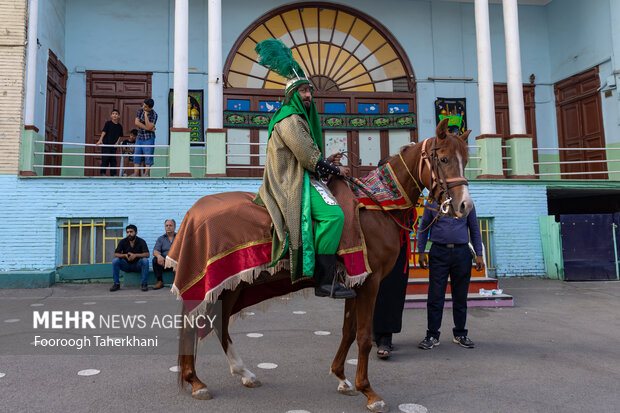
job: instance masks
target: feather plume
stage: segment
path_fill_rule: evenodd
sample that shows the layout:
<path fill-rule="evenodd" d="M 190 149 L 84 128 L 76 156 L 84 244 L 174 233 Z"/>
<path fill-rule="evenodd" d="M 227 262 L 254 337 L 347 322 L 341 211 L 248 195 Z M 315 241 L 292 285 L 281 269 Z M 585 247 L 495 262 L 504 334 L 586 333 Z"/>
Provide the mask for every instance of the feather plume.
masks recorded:
<path fill-rule="evenodd" d="M 291 79 L 297 77 L 305 77 L 305 74 L 300 65 L 295 60 L 292 55 L 292 51 L 280 40 L 272 39 L 268 39 L 256 44 L 255 51 L 259 56 L 258 63 L 264 66 L 287 79 Z"/>

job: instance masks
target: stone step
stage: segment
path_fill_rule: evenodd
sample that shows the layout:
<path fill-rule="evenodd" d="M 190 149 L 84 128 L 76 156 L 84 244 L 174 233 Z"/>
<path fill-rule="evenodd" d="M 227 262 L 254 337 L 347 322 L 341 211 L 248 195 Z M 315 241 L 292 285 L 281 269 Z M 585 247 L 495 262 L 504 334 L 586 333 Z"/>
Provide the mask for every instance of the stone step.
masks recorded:
<path fill-rule="evenodd" d="M 409 278 L 428 278 L 428 269 L 423 269 L 418 266 L 414 266 L 413 264 L 409 264 Z M 486 270 L 478 271 L 472 268 L 472 278 L 477 277 L 486 277 Z"/>
<path fill-rule="evenodd" d="M 471 277 L 469 288 L 469 293 L 478 293 L 481 288 L 489 290 L 498 288 L 498 280 L 493 278 L 483 277 Z M 428 288 L 428 277 L 426 278 L 409 278 L 407 289 L 407 294 L 427 294 Z M 451 293 L 451 288 L 448 281 L 447 292 Z"/>
<path fill-rule="evenodd" d="M 477 293 L 469 293 L 467 301 L 469 307 L 510 307 L 514 306 L 514 301 L 512 295 L 504 294 L 489 296 L 482 296 Z M 427 294 L 407 294 L 404 308 L 426 308 Z M 452 308 L 452 298 L 451 294 L 446 294 L 445 308 Z"/>

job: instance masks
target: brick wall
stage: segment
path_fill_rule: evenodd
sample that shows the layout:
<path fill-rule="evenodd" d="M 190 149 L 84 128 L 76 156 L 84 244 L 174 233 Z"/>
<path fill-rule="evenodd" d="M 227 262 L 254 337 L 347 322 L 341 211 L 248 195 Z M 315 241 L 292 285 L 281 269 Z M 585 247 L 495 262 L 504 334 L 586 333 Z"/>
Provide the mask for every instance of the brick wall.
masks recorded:
<path fill-rule="evenodd" d="M 138 236 L 144 238 L 151 251 L 158 236 L 164 234 L 164 219 L 174 218 L 179 226 L 185 213 L 199 197 L 215 193 L 239 190 L 256 192 L 262 180 L 250 179 L 207 180 L 145 179 L 128 179 L 123 181 L 108 179 L 48 179 L 44 178 L 20 179 L 13 175 L 0 175 L 0 210 L 4 213 L 0 223 L 0 233 L 4 234 L 4 242 L 0 243 L 0 271 L 52 268 L 56 266 L 56 218 L 103 217 L 125 217 L 138 227 Z"/>
<path fill-rule="evenodd" d="M 546 186 L 542 185 L 514 184 L 503 184 L 495 182 L 470 182 L 470 193 L 475 203 L 478 217 L 493 218 L 493 233 L 495 249 L 495 261 L 498 276 L 545 276 L 545 272 L 538 216 L 548 215 Z"/>
<path fill-rule="evenodd" d="M 25 58 L 26 50 L 26 7 L 27 1 L 21 0 L 0 1 L 0 152 L 3 158 L 0 162 L 0 174 L 13 174 L 17 173 L 19 157 L 19 151 L 23 111 Z"/>
<path fill-rule="evenodd" d="M 107 179 L 44 178 L 20 179 L 13 175 L 0 175 L 0 208 L 4 216 L 0 223 L 0 232 L 5 240 L 0 245 L 0 271 L 53 268 L 56 264 L 56 218 L 105 217 L 128 217 L 128 222 L 137 225 L 140 237 L 145 239 L 151 250 L 154 245 L 156 238 L 163 233 L 163 221 L 168 218 L 174 218 L 179 225 L 185 213 L 198 198 L 210 194 L 237 190 L 256 192 L 262 180 L 258 179 L 134 179 L 119 180 Z M 538 220 L 538 215 L 547 215 L 546 187 L 542 185 L 531 185 L 499 184 L 495 183 L 471 182 L 470 189 L 479 216 L 494 218 L 495 261 L 498 276 L 532 275 L 544 276 L 544 267 Z"/>

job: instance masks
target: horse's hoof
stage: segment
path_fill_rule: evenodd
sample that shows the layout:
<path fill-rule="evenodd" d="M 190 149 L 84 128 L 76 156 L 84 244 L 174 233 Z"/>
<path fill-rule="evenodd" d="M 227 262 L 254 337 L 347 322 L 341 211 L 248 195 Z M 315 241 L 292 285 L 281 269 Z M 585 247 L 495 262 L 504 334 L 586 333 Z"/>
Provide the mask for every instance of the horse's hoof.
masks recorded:
<path fill-rule="evenodd" d="M 382 400 L 375 402 L 367 405 L 368 410 L 374 413 L 381 413 L 388 412 L 389 408 L 387 404 Z"/>
<path fill-rule="evenodd" d="M 338 388 L 338 392 L 341 394 L 351 396 L 355 396 L 359 394 L 353 387 L 349 381 L 345 379 L 344 381 L 339 384 Z"/>
<path fill-rule="evenodd" d="M 206 387 L 205 388 L 201 388 L 192 392 L 192 397 L 196 399 L 203 400 L 207 400 L 212 399 L 212 395 L 211 394 Z"/>
<path fill-rule="evenodd" d="M 263 384 L 257 378 L 247 379 L 244 378 L 243 377 L 242 382 L 245 387 L 252 388 L 256 388 L 261 386 Z"/>

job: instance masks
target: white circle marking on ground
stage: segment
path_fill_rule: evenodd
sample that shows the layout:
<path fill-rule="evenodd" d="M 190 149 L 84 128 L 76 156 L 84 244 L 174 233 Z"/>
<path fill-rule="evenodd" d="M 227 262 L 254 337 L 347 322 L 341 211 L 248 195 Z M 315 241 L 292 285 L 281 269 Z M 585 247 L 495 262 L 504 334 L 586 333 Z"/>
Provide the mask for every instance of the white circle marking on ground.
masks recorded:
<path fill-rule="evenodd" d="M 278 367 L 278 365 L 274 363 L 260 363 L 256 366 L 259 368 L 264 369 L 274 369 Z"/>
<path fill-rule="evenodd" d="M 263 334 L 261 333 L 250 333 L 246 334 L 248 336 L 246 337 L 254 338 L 258 338 L 263 337 Z"/>
<path fill-rule="evenodd" d="M 306 314 L 306 311 L 293 311 L 293 314 L 299 314 L 297 315 Z"/>
<path fill-rule="evenodd" d="M 6 374 L 4 373 L 0 373 L 0 378 L 2 378 L 6 376 Z"/>
<path fill-rule="evenodd" d="M 174 372 L 179 372 L 180 370 L 180 366 L 176 365 L 171 367 L 170 366 L 169 371 Z"/>
<path fill-rule="evenodd" d="M 139 300 L 134 302 L 137 304 L 142 304 L 147 303 L 147 301 Z"/>
<path fill-rule="evenodd" d="M 356 359 L 348 359 L 346 362 L 347 364 L 356 366 L 358 364 L 358 360 Z"/>
<path fill-rule="evenodd" d="M 92 305 L 96 304 L 96 302 L 84 302 L 83 305 Z"/>
<path fill-rule="evenodd" d="M 82 370 L 77 373 L 80 376 L 89 376 L 96 375 L 100 373 L 100 370 L 94 369 L 84 369 L 86 370 Z"/>
<path fill-rule="evenodd" d="M 34 303 L 29 306 L 33 307 L 40 307 L 44 305 L 43 303 Z"/>
<path fill-rule="evenodd" d="M 315 335 L 324 336 L 332 334 L 328 331 L 315 331 L 314 333 Z"/>
<path fill-rule="evenodd" d="M 401 412 L 406 413 L 428 413 L 428 409 L 425 407 L 421 405 L 417 404 L 408 403 L 406 404 L 400 404 L 398 407 Z"/>
<path fill-rule="evenodd" d="M 244 312 L 243 314 L 246 316 L 252 316 L 256 314 L 253 312 Z"/>
<path fill-rule="evenodd" d="M 6 323 L 15 323 L 20 321 L 21 320 L 16 318 L 14 319 L 7 319 L 3 321 Z"/>

